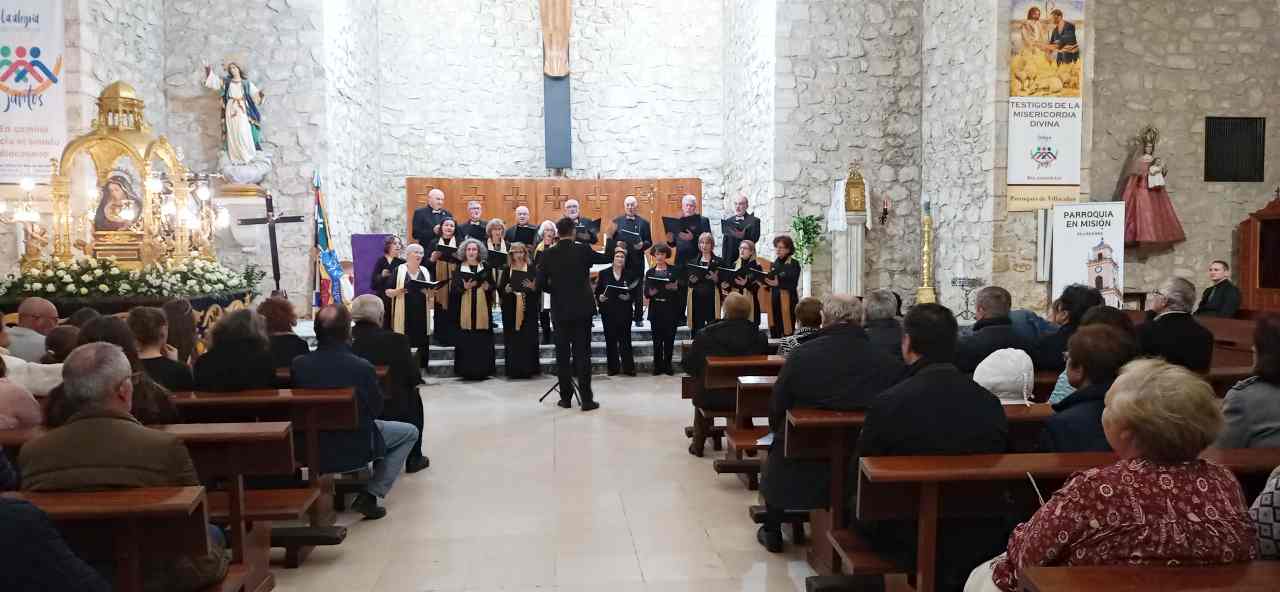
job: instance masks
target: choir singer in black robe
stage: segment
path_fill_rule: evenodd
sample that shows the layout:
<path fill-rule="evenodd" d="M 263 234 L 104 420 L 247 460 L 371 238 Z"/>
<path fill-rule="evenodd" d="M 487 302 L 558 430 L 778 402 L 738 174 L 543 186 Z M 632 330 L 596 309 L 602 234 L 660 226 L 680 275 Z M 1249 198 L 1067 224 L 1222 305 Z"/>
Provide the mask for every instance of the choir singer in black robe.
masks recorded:
<path fill-rule="evenodd" d="M 637 214 L 638 200 L 633 196 L 627 196 L 624 200 L 624 214 L 614 220 L 615 230 L 612 238 L 627 245 L 626 273 L 629 282 L 637 282 L 645 273 L 645 253 L 653 244 L 650 222 Z M 643 312 L 643 300 L 638 291 L 633 299 L 635 325 L 640 326 Z"/>
<path fill-rule="evenodd" d="M 508 378 L 527 378 L 540 372 L 538 317 L 541 296 L 537 291 L 535 283 L 535 273 L 529 264 L 529 247 L 517 241 L 509 246 L 509 268 L 499 286 L 502 309 L 505 361 L 505 373 Z"/>
<path fill-rule="evenodd" d="M 691 194 L 686 194 L 682 200 L 682 230 L 674 235 L 668 234 L 667 243 L 675 252 L 675 265 L 679 266 L 694 258 L 698 255 L 697 239 L 705 232 L 711 232 L 710 223 L 708 219 L 697 212 L 697 198 Z"/>
<path fill-rule="evenodd" d="M 718 269 L 723 265 L 723 260 L 714 254 L 715 248 L 714 236 L 708 231 L 699 236 L 699 256 L 688 262 L 683 269 L 686 273 L 687 291 L 685 296 L 686 302 L 686 312 L 692 335 L 696 336 L 704 326 L 721 319 L 722 293 L 717 284 Z"/>
<path fill-rule="evenodd" d="M 764 280 L 769 289 L 770 296 L 768 320 L 771 338 L 779 338 L 792 335 L 795 331 L 795 309 L 798 302 L 798 287 L 801 271 L 800 264 L 794 260 L 794 243 L 788 235 L 779 235 L 772 240 L 777 258 L 771 266 L 770 277 Z"/>
<path fill-rule="evenodd" d="M 600 271 L 597 277 L 595 292 L 604 325 L 608 374 L 612 376 L 621 372 L 629 376 L 636 376 L 631 340 L 632 302 L 635 293 L 634 282 L 638 282 L 640 278 L 632 279 L 626 271 L 629 250 L 626 244 L 619 242 L 613 253 L 613 261 L 611 267 Z"/>
<path fill-rule="evenodd" d="M 556 224 L 549 220 L 544 220 L 539 227 L 538 233 L 539 239 L 533 253 L 533 264 L 535 273 L 543 268 L 542 262 L 543 256 L 550 248 L 556 245 L 558 238 Z M 552 345 L 553 335 L 551 320 L 551 308 L 548 294 L 540 289 L 539 293 L 540 305 L 539 317 L 540 327 L 540 344 Z"/>
<path fill-rule="evenodd" d="M 722 290 L 726 296 L 730 293 L 737 293 L 745 295 L 750 299 L 752 306 L 750 317 L 755 326 L 759 326 L 761 309 L 759 298 L 759 289 L 760 285 L 756 275 L 748 271 L 761 272 L 761 266 L 756 260 L 756 251 L 754 243 L 750 241 L 742 241 L 739 247 L 738 259 L 733 263 L 732 274 L 727 271 L 722 271 L 719 278 Z"/>
<path fill-rule="evenodd" d="M 392 270 L 390 286 L 382 291 L 391 303 L 391 330 L 407 337 L 410 345 L 418 349 L 420 364 L 425 367 L 429 358 L 429 337 L 427 293 L 431 289 L 428 282 L 432 279 L 426 268 L 421 265 L 424 251 L 421 245 L 411 244 L 405 248 L 405 261 Z"/>
<path fill-rule="evenodd" d="M 440 227 L 444 220 L 453 218 L 452 214 L 444 208 L 445 194 L 439 189 L 432 189 L 428 194 L 428 206 L 416 209 L 413 216 L 412 225 L 412 234 L 411 238 L 428 250 L 433 248 L 437 237 L 441 231 Z"/>
<path fill-rule="evenodd" d="M 394 287 L 394 277 L 391 270 L 405 261 L 400 257 L 403 247 L 399 238 L 393 234 L 384 239 L 384 255 L 376 261 L 370 280 L 370 286 L 373 292 L 383 302 L 383 311 L 391 310 L 391 302 L 384 291 Z M 390 329 L 390 315 L 384 313 L 383 328 Z"/>
<path fill-rule="evenodd" d="M 675 375 L 672 363 L 674 340 L 682 310 L 679 277 L 675 269 L 668 264 L 668 260 L 671 255 L 671 249 L 666 245 L 658 244 L 650 250 L 655 263 L 645 276 L 645 293 L 649 300 L 649 320 L 653 338 L 654 356 L 654 375 L 666 374 Z"/>
<path fill-rule="evenodd" d="M 466 380 L 483 380 L 492 376 L 496 368 L 496 361 L 492 317 L 492 310 L 496 286 L 492 270 L 485 265 L 487 253 L 481 241 L 468 238 L 461 243 L 458 255 L 460 263 L 450 285 L 450 305 L 458 317 L 458 330 L 455 340 L 455 374 Z"/>
<path fill-rule="evenodd" d="M 531 248 L 536 244 L 539 239 L 538 234 L 539 230 L 537 226 L 530 224 L 530 212 L 527 206 L 521 205 L 516 208 L 515 213 L 516 219 L 515 224 L 508 228 L 505 234 L 505 239 L 508 244 L 519 242 Z"/>
<path fill-rule="evenodd" d="M 746 194 L 739 194 L 734 201 L 734 215 L 722 221 L 723 241 L 722 257 L 726 260 L 732 261 L 737 255 L 741 241 L 748 240 L 754 243 L 759 241 L 761 225 L 759 219 L 747 212 L 749 203 Z"/>
<path fill-rule="evenodd" d="M 468 220 L 457 227 L 457 233 L 460 239 L 473 238 L 483 243 L 486 239 L 486 222 L 482 216 L 482 206 L 480 202 L 472 200 L 468 204 Z"/>
<path fill-rule="evenodd" d="M 610 262 L 610 256 L 595 251 L 586 244 L 575 241 L 575 222 L 568 217 L 557 220 L 556 227 L 559 239 L 556 245 L 543 251 L 538 269 L 536 285 L 542 291 L 549 293 L 555 326 L 555 342 L 560 394 L 559 407 L 571 408 L 576 377 L 583 412 L 599 408 L 591 389 L 591 370 L 590 347 L 592 320 L 596 309 L 589 277 L 592 264 Z"/>
<path fill-rule="evenodd" d="M 443 284 L 432 293 L 433 309 L 433 335 L 437 345 L 449 347 L 454 345 L 454 338 L 457 332 L 457 312 L 450 308 L 448 286 L 458 265 L 457 254 L 458 240 L 456 236 L 456 222 L 451 218 L 443 221 L 440 225 L 440 232 L 433 249 L 429 255 L 431 275 L 434 281 Z"/>

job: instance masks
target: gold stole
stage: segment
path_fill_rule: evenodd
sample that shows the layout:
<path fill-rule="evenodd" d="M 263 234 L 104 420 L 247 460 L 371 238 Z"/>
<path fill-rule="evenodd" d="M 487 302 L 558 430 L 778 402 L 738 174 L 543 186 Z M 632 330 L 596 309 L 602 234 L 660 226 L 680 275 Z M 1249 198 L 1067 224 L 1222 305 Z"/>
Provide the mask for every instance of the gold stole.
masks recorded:
<path fill-rule="evenodd" d="M 451 272 L 452 268 L 452 263 L 441 258 L 436 261 L 436 273 L 435 280 L 447 284 L 451 280 L 452 276 Z M 442 298 L 440 304 L 442 309 L 447 310 L 449 306 L 449 297 Z M 439 244 L 456 248 L 457 241 L 455 236 L 452 244 L 442 241 Z M 436 293 L 434 290 L 431 294 L 432 300 L 436 300 Z"/>
<path fill-rule="evenodd" d="M 392 328 L 396 333 L 406 334 L 406 329 L 405 325 L 406 319 L 406 296 L 403 295 L 393 298 Z M 397 267 L 395 289 L 404 289 L 409 280 L 406 263 Z M 432 332 L 432 320 L 430 314 L 426 314 L 428 335 Z M 421 266 L 419 273 L 423 273 Z M 430 310 L 428 305 L 426 313 Z"/>
<path fill-rule="evenodd" d="M 514 331 L 520 331 L 523 325 L 526 295 L 524 292 L 513 289 L 515 312 L 515 324 Z M 525 272 L 529 271 L 527 265 L 522 269 L 518 269 L 514 267 L 509 268 L 513 271 L 519 270 Z"/>
<path fill-rule="evenodd" d="M 722 300 L 721 291 L 718 284 L 718 280 L 712 280 L 708 279 L 712 284 L 712 291 L 714 300 L 713 313 L 713 320 L 720 320 L 721 316 Z M 693 319 L 693 312 L 694 290 L 691 283 L 687 290 L 686 301 L 686 318 L 691 324 Z M 700 257 L 694 260 L 696 264 L 702 264 Z M 708 261 L 708 266 L 712 263 Z"/>
<path fill-rule="evenodd" d="M 462 295 L 460 303 L 460 327 L 464 330 L 490 330 L 490 324 L 489 317 L 491 306 L 487 298 L 487 292 L 483 289 L 478 287 L 470 290 L 464 289 Z M 473 320 L 473 313 L 478 311 L 484 314 L 478 321 Z M 477 274 L 485 269 L 482 264 L 472 272 Z"/>

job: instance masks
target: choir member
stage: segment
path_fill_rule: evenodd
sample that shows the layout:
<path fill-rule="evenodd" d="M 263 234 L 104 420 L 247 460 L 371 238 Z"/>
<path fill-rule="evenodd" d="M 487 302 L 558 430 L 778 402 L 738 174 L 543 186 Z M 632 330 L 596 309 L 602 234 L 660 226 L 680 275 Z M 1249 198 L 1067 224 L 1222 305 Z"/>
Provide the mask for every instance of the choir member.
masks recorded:
<path fill-rule="evenodd" d="M 643 277 L 645 268 L 645 253 L 653 244 L 650 222 L 637 214 L 639 201 L 631 194 L 624 199 L 624 214 L 614 220 L 615 230 L 613 238 L 628 245 L 626 270 L 629 282 L 636 282 Z M 641 325 L 643 314 L 643 299 L 641 291 L 637 290 L 633 296 L 634 320 L 637 327 Z"/>
<path fill-rule="evenodd" d="M 576 240 L 589 244 L 595 244 L 599 235 L 596 230 L 586 226 L 585 220 L 580 217 L 580 203 L 575 199 L 568 199 L 564 204 L 564 208 L 565 216 L 572 220 L 575 224 Z"/>
<path fill-rule="evenodd" d="M 495 351 L 491 317 L 495 285 L 492 272 L 485 263 L 487 255 L 486 249 L 481 241 L 469 238 L 464 240 L 458 250 L 459 265 L 450 285 L 450 306 L 455 312 L 458 323 L 458 331 L 455 340 L 455 373 L 465 380 L 484 380 L 495 373 Z"/>
<path fill-rule="evenodd" d="M 431 275 L 422 263 L 425 251 L 420 244 L 410 244 L 405 249 L 405 259 L 390 272 L 392 279 L 380 293 L 390 304 L 390 329 L 406 336 L 410 346 L 417 348 L 421 367 L 426 369 L 429 356 L 428 294 L 430 290 L 426 284 L 431 280 Z"/>
<path fill-rule="evenodd" d="M 682 217 L 684 230 L 673 236 L 669 234 L 666 241 L 675 251 L 675 265 L 682 265 L 698 255 L 697 239 L 705 232 L 711 232 L 709 220 L 697 212 L 697 198 L 691 194 L 686 194 L 682 200 Z"/>
<path fill-rule="evenodd" d="M 648 314 L 654 345 L 654 375 L 664 374 L 673 375 L 672 358 L 675 334 L 680 321 L 681 304 L 679 294 L 679 283 L 674 269 L 667 263 L 672 253 L 670 247 L 664 244 L 657 244 L 650 251 L 654 264 L 647 274 L 645 281 L 645 292 L 649 300 L 649 310 Z"/>
<path fill-rule="evenodd" d="M 794 242 L 788 235 L 779 235 L 772 240 L 777 258 L 773 263 L 770 272 L 771 277 L 764 280 L 765 284 L 769 286 L 770 298 L 768 313 L 769 330 L 772 338 L 779 338 L 792 335 L 795 331 L 795 309 L 798 302 L 798 284 L 801 271 L 800 264 L 794 260 Z"/>
<path fill-rule="evenodd" d="M 431 189 L 428 194 L 428 206 L 414 210 L 411 238 L 428 250 L 432 249 L 441 231 L 440 227 L 445 219 L 452 219 L 453 215 L 448 210 L 444 209 L 445 194 L 439 189 Z"/>
<path fill-rule="evenodd" d="M 748 240 L 754 243 L 759 240 L 761 227 L 759 219 L 747 212 L 748 206 L 748 197 L 744 194 L 740 193 L 734 201 L 734 215 L 722 221 L 722 228 L 724 236 L 723 249 L 723 259 L 732 260 L 737 254 L 741 241 Z"/>
<path fill-rule="evenodd" d="M 452 219 L 446 219 L 440 225 L 440 232 L 434 248 L 429 256 L 432 280 L 442 284 L 431 295 L 433 302 L 433 334 L 437 345 L 448 347 L 454 345 L 454 340 L 457 330 L 457 312 L 451 309 L 447 287 L 458 266 L 456 255 L 459 240 L 456 235 L 456 222 Z"/>
<path fill-rule="evenodd" d="M 461 239 L 473 238 L 483 243 L 486 239 L 486 223 L 482 217 L 482 207 L 479 201 L 469 201 L 467 206 L 469 219 L 464 223 L 457 226 L 457 235 Z"/>
<path fill-rule="evenodd" d="M 533 263 L 535 270 L 540 269 L 543 252 L 555 245 L 558 239 L 558 235 L 555 223 L 549 220 L 544 220 L 539 227 L 539 233 L 540 241 L 535 248 L 533 256 Z M 541 329 L 541 344 L 552 344 L 553 335 L 551 325 L 551 314 L 548 294 L 539 291 L 540 309 L 539 318 Z"/>
<path fill-rule="evenodd" d="M 519 242 L 531 248 L 536 244 L 539 239 L 538 234 L 539 230 L 537 226 L 530 224 L 530 211 L 527 206 L 521 205 L 516 208 L 515 213 L 516 223 L 506 231 L 505 239 L 509 244 Z"/>
<path fill-rule="evenodd" d="M 540 295 L 535 286 L 535 271 L 529 263 L 529 247 L 517 241 L 509 246 L 509 271 L 500 285 L 505 357 L 505 373 L 508 378 L 527 378 L 535 374 L 540 374 L 540 353 L 538 339 L 538 312 L 540 308 Z"/>
<path fill-rule="evenodd" d="M 703 327 L 721 318 L 722 295 L 717 286 L 716 272 L 723 264 L 723 260 L 715 254 L 715 239 L 711 233 L 705 232 L 698 238 L 699 256 L 685 265 L 688 288 L 686 294 L 686 309 L 692 334 L 696 336 Z"/>
<path fill-rule="evenodd" d="M 758 327 L 760 319 L 760 305 L 758 295 L 759 283 L 752 275 L 739 273 L 727 278 L 719 277 L 723 295 L 734 293 L 744 294 L 750 298 L 752 305 L 752 309 L 750 317 Z M 739 255 L 737 261 L 733 264 L 733 269 L 739 272 L 745 268 L 760 271 L 761 267 L 756 260 L 756 252 L 754 242 L 745 240 L 739 244 Z"/>
<path fill-rule="evenodd" d="M 505 223 L 499 218 L 494 218 L 487 223 L 486 229 L 487 239 L 485 243 L 486 248 L 489 253 L 501 253 L 505 255 L 509 253 L 509 244 L 504 237 L 506 232 Z M 506 263 L 500 266 L 487 261 L 494 273 L 495 286 L 503 283 L 507 265 Z"/>
<path fill-rule="evenodd" d="M 399 238 L 393 234 L 384 239 L 384 255 L 376 261 L 370 280 L 370 286 L 373 291 L 382 302 L 386 311 L 391 311 L 391 302 L 384 291 L 393 287 L 394 281 L 392 270 L 405 261 L 400 257 L 403 247 Z M 385 330 L 390 328 L 391 315 L 384 315 L 383 325 Z M 423 248 L 431 248 L 427 246 Z"/>
<path fill-rule="evenodd" d="M 621 372 L 629 376 L 636 376 L 631 339 L 632 301 L 635 290 L 633 286 L 639 279 L 632 279 L 627 272 L 628 248 L 625 243 L 619 243 L 613 254 L 612 266 L 600 271 L 597 278 L 595 293 L 599 303 L 605 333 L 608 374 L 612 376 Z"/>

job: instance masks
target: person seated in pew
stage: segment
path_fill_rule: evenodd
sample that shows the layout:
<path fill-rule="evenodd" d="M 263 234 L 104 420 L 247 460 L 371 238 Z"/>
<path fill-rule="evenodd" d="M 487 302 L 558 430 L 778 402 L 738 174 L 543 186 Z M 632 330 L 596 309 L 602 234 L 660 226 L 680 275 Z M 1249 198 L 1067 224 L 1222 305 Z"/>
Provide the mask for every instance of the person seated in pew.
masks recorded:
<path fill-rule="evenodd" d="M 1195 316 L 1212 316 L 1224 318 L 1234 318 L 1238 312 L 1241 301 L 1241 294 L 1239 288 L 1232 283 L 1230 277 L 1230 266 L 1224 260 L 1215 260 L 1209 265 L 1208 276 L 1212 285 L 1203 292 L 1199 305 L 1195 312 Z"/>
<path fill-rule="evenodd" d="M 1211 385 L 1186 369 L 1161 360 L 1142 359 L 1127 363 L 1107 395 L 1102 422 L 1106 438 L 1121 460 L 1076 474 L 1009 537 L 1006 553 L 975 568 L 964 590 L 997 590 L 1015 592 L 1022 569 L 1039 566 L 1170 565 L 1212 565 L 1251 561 L 1258 557 L 1257 531 L 1248 514 L 1240 484 L 1230 470 L 1197 458 L 1216 438 L 1224 421 Z"/>
<path fill-rule="evenodd" d="M 1223 402 L 1224 428 L 1215 445 L 1220 448 L 1280 448 L 1280 314 L 1267 314 L 1256 321 L 1253 337 L 1255 357 L 1253 376 L 1234 385 L 1226 394 Z"/>
<path fill-rule="evenodd" d="M 1104 433 L 1101 421 L 1104 409 L 1104 399 L 1123 366 L 1137 357 L 1137 348 L 1132 338 L 1113 327 L 1101 324 L 1081 327 L 1072 337 L 1068 346 L 1067 373 L 1074 392 L 1052 406 L 1054 414 L 1046 420 L 1040 435 L 1040 452 L 1108 452 L 1112 450 Z"/>
<path fill-rule="evenodd" d="M 766 505 L 766 517 L 757 534 L 757 541 L 772 553 L 782 552 L 783 546 L 781 526 L 786 510 L 829 507 L 830 465 L 824 460 L 801 460 L 784 458 L 786 414 L 792 408 L 815 408 L 833 410 L 861 410 L 870 406 L 875 397 L 898 380 L 903 372 L 903 365 L 870 342 L 861 326 L 863 316 L 862 303 L 855 295 L 837 294 L 828 297 L 823 303 L 821 314 L 822 328 L 793 351 L 782 368 L 775 383 L 770 401 L 769 426 L 774 435 L 772 451 L 767 457 L 761 493 Z"/>
<path fill-rule="evenodd" d="M 129 311 L 127 323 L 137 342 L 138 354 L 143 369 L 150 378 L 171 392 L 182 392 L 191 391 L 193 387 L 193 379 L 190 367 L 177 361 L 178 350 L 167 343 L 168 325 L 167 317 L 160 308 L 140 306 Z"/>
<path fill-rule="evenodd" d="M 1051 320 L 1059 326 L 1057 331 L 1044 335 L 1037 340 L 1029 352 L 1037 371 L 1052 371 L 1059 372 L 1065 368 L 1064 354 L 1071 335 L 1077 330 L 1085 312 L 1091 307 L 1105 304 L 1099 290 L 1082 284 L 1072 284 L 1065 288 L 1051 310 Z"/>
<path fill-rule="evenodd" d="M 41 407 L 29 390 L 13 382 L 6 377 L 7 371 L 2 359 L 0 359 L 0 429 L 6 430 L 33 427 L 41 424 L 43 420 L 43 415 Z"/>
<path fill-rule="evenodd" d="M 901 340 L 902 334 L 900 319 L 901 300 L 897 294 L 887 289 L 878 289 L 867 294 L 863 299 L 863 328 L 872 344 L 876 347 L 886 352 L 896 360 L 902 362 Z"/>
<path fill-rule="evenodd" d="M 95 309 L 88 307 L 84 307 L 77 310 L 64 320 L 61 326 L 70 326 L 78 329 L 82 327 L 88 322 L 102 315 Z"/>
<path fill-rule="evenodd" d="M 22 300 L 18 307 L 18 324 L 5 332 L 10 336 L 6 346 L 12 355 L 32 363 L 37 363 L 46 351 L 46 334 L 58 325 L 59 312 L 52 302 L 40 297 L 29 297 Z"/>
<path fill-rule="evenodd" d="M 257 312 L 265 320 L 268 336 L 270 353 L 275 368 L 288 368 L 295 357 L 309 353 L 310 349 L 306 341 L 293 332 L 297 322 L 297 316 L 290 301 L 281 297 L 266 298 L 258 307 Z"/>
<path fill-rule="evenodd" d="M 1146 322 L 1138 328 L 1139 347 L 1143 356 L 1164 358 L 1168 362 L 1180 365 L 1194 372 L 1206 374 L 1210 369 L 1214 344 L 1213 333 L 1200 324 L 1190 312 L 1195 300 L 1195 289 L 1193 284 L 1184 278 L 1172 277 L 1165 282 L 1160 289 L 1152 293 Z"/>
<path fill-rule="evenodd" d="M 111 585 L 100 574 L 76 555 L 70 548 L 44 512 L 28 501 L 0 497 L 0 589 L 22 591 L 50 591 L 111 592 Z M 7 466 L 7 459 L 0 454 L 0 466 Z M 5 489 L 0 483 L 0 492 Z"/>
<path fill-rule="evenodd" d="M 420 434 L 417 428 L 407 423 L 374 419 L 382 413 L 384 401 L 373 365 L 353 353 L 351 347 L 351 315 L 345 306 L 328 305 L 316 314 L 314 326 L 319 345 L 315 352 L 295 358 L 291 366 L 294 388 L 354 388 L 357 401 L 359 428 L 352 430 L 320 432 L 320 466 L 310 468 L 320 474 L 355 471 L 373 462 L 373 475 L 364 491 L 358 494 L 351 508 L 368 519 L 379 519 L 386 515 L 386 509 L 379 504 L 387 495 L 404 468 L 408 457 Z"/>
<path fill-rule="evenodd" d="M 797 348 L 799 344 L 818 331 L 822 322 L 822 310 L 823 304 L 820 299 L 813 297 L 806 297 L 800 299 L 796 306 L 795 312 L 797 324 L 796 332 L 779 340 L 778 349 L 778 355 L 787 357 Z"/>
<path fill-rule="evenodd" d="M 752 304 L 749 296 L 734 293 L 726 297 L 723 304 L 723 319 L 709 324 L 694 338 L 687 352 L 682 359 L 682 369 L 701 384 L 708 356 L 734 356 L 765 355 L 769 353 L 768 337 L 750 318 Z M 701 408 L 716 410 L 733 410 L 736 404 L 736 393 L 706 393 L 700 392 L 695 396 L 694 405 Z"/>
<path fill-rule="evenodd" d="M 429 460 L 421 451 L 424 415 L 421 397 L 417 386 L 424 384 L 417 358 L 412 352 L 408 338 L 400 333 L 383 328 L 383 317 L 385 313 L 382 300 L 372 294 L 365 294 L 356 297 L 352 302 L 351 313 L 354 324 L 352 331 L 352 352 L 374 365 L 388 366 L 389 376 L 383 384 L 390 386 L 389 398 L 380 418 L 412 424 L 420 432 L 406 457 L 405 472 L 412 474 L 429 467 Z"/>
<path fill-rule="evenodd" d="M 1258 531 L 1259 559 L 1271 561 L 1280 560 L 1280 466 L 1269 477 L 1262 491 L 1250 507 L 1249 513 Z"/>
<path fill-rule="evenodd" d="M 143 487 L 192 486 L 200 484 L 193 462 L 186 448 L 176 436 L 162 431 L 145 428 L 131 413 L 135 371 L 123 349 L 114 343 L 99 341 L 78 346 L 63 365 L 63 387 L 69 417 L 64 424 L 25 444 L 18 455 L 23 490 L 38 492 L 67 491 L 100 491 Z M 222 530 L 210 526 L 210 549 L 207 555 L 158 560 L 143 559 L 142 568 L 145 589 L 181 592 L 200 590 L 220 581 L 227 571 L 229 556 Z M 108 320 L 123 322 L 113 317 L 102 317 L 85 325 L 86 333 L 96 323 Z"/>
<path fill-rule="evenodd" d="M 79 326 L 67 325 L 61 325 L 51 330 L 46 337 L 46 353 L 38 362 L 42 364 L 61 364 L 77 344 L 80 330 Z M 93 309 L 80 309 L 84 311 Z"/>
<path fill-rule="evenodd" d="M 975 314 L 977 320 L 970 335 L 960 338 L 958 342 L 956 365 L 963 373 L 972 373 L 987 356 L 998 350 L 1010 348 L 1026 351 L 1031 350 L 1032 344 L 1022 338 L 1016 333 L 1009 317 L 1012 300 L 1011 294 L 1004 288 L 997 286 L 988 286 L 979 290 L 976 297 Z"/>
<path fill-rule="evenodd" d="M 1107 305 L 1096 305 L 1087 310 L 1080 322 L 1080 327 L 1095 325 L 1105 325 L 1110 326 L 1120 331 L 1137 344 L 1137 330 L 1132 320 L 1126 312 L 1117 308 Z M 1076 390 L 1069 382 L 1067 370 L 1064 368 L 1058 377 L 1048 402 L 1052 404 L 1058 403 Z"/>
<path fill-rule="evenodd" d="M 909 309 L 903 323 L 903 356 L 908 365 L 905 378 L 876 398 L 868 410 L 852 461 L 855 468 L 860 457 L 886 456 L 995 454 L 1008 451 L 1008 420 L 999 400 L 954 366 L 958 327 L 951 310 L 936 304 L 918 304 Z M 936 590 L 957 590 L 975 565 L 998 550 L 1006 531 L 1003 516 L 944 520 L 939 527 Z M 915 523 L 858 521 L 853 525 L 878 552 L 907 564 L 914 564 L 918 536 Z M 856 480 L 850 501 L 856 500 Z"/>
<path fill-rule="evenodd" d="M 184 364 L 191 365 L 194 358 L 198 356 L 197 345 L 197 331 L 195 315 L 189 301 L 185 299 L 175 299 L 164 303 L 161 307 L 168 319 L 168 338 L 167 343 L 178 350 L 177 361 Z"/>
<path fill-rule="evenodd" d="M 1034 387 L 1034 369 L 1029 355 L 1023 350 L 1012 348 L 1006 348 L 992 352 L 978 365 L 972 375 L 974 381 L 997 397 L 1003 405 L 1030 405 Z"/>
<path fill-rule="evenodd" d="M 7 348 L 10 342 L 9 332 L 0 322 L 0 360 L 4 363 L 6 370 L 5 376 L 16 384 L 26 389 L 36 396 L 42 396 L 47 394 L 61 383 L 61 363 L 31 363 L 10 354 Z"/>
<path fill-rule="evenodd" d="M 91 343 L 106 342 L 120 347 L 128 360 L 133 371 L 132 375 L 131 416 L 144 425 L 180 423 L 180 414 L 170 398 L 170 392 L 150 378 L 145 372 L 138 355 L 135 338 L 124 320 L 114 316 L 100 316 L 88 322 L 81 328 L 78 342 L 80 346 Z M 77 406 L 67 398 L 68 394 L 64 388 L 51 393 L 47 405 L 45 425 L 49 427 L 57 427 L 68 421 Z"/>
<path fill-rule="evenodd" d="M 233 392 L 246 390 L 274 388 L 277 382 L 274 363 L 270 352 L 265 322 L 261 315 L 249 309 L 241 309 L 224 316 L 210 330 L 208 351 L 196 359 L 193 374 L 196 390 L 208 392 Z"/>

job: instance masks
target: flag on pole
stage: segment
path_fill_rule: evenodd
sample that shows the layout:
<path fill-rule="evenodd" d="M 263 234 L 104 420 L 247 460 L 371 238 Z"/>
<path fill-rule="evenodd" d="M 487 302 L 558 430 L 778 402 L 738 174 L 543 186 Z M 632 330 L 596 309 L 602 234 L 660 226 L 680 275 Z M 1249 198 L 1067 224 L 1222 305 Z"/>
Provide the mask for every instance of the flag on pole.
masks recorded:
<path fill-rule="evenodd" d="M 331 247 L 327 218 L 323 205 L 320 174 L 317 169 L 313 177 L 315 235 L 315 249 L 317 254 L 314 273 L 316 290 L 313 299 L 313 305 L 320 307 L 336 302 L 342 302 L 341 283 L 342 270 L 336 253 Z"/>

